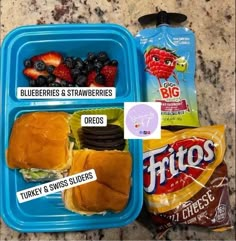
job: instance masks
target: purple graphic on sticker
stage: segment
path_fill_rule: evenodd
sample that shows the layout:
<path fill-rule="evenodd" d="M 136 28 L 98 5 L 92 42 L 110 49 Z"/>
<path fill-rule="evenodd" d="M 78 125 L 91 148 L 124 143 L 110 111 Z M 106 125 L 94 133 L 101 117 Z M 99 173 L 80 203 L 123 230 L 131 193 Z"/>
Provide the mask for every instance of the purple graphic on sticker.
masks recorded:
<path fill-rule="evenodd" d="M 143 104 L 139 104 L 141 105 L 136 105 L 131 108 L 128 112 L 126 116 L 126 125 L 130 132 L 134 135 L 139 137 L 143 137 L 151 135 L 156 129 L 158 125 L 158 115 L 156 110 L 150 106 Z"/>

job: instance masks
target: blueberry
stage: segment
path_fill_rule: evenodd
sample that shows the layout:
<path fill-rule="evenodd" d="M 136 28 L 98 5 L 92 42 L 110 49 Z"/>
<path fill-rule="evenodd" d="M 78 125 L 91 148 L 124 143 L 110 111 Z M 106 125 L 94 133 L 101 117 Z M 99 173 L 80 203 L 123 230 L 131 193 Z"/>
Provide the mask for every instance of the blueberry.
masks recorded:
<path fill-rule="evenodd" d="M 30 87 L 36 87 L 36 80 L 31 79 L 29 82 Z"/>
<path fill-rule="evenodd" d="M 81 70 L 79 68 L 75 68 L 71 70 L 72 77 L 75 78 L 81 73 Z"/>
<path fill-rule="evenodd" d="M 65 81 L 63 79 L 60 83 L 62 87 L 67 87 L 68 85 L 69 84 Z"/>
<path fill-rule="evenodd" d="M 94 64 L 95 69 L 99 70 L 103 67 L 103 63 L 99 61 L 95 63 Z"/>
<path fill-rule="evenodd" d="M 116 60 L 112 60 L 110 64 L 110 65 L 114 66 L 118 66 L 118 61 Z"/>
<path fill-rule="evenodd" d="M 87 65 L 91 62 L 87 59 L 86 59 L 83 61 L 85 65 Z"/>
<path fill-rule="evenodd" d="M 96 58 L 97 57 L 95 53 L 91 52 L 89 52 L 87 56 L 87 60 L 91 62 L 93 62 Z"/>
<path fill-rule="evenodd" d="M 82 69 L 81 72 L 81 74 L 85 75 L 89 74 L 88 73 L 87 69 Z"/>
<path fill-rule="evenodd" d="M 54 72 L 55 67 L 53 65 L 49 65 L 48 67 L 47 65 L 47 71 L 50 75 L 51 74 Z"/>
<path fill-rule="evenodd" d="M 95 72 L 98 74 L 100 74 L 101 69 L 95 68 Z"/>
<path fill-rule="evenodd" d="M 75 84 L 79 86 L 80 87 L 85 87 L 87 82 L 87 77 L 84 75 L 80 75 L 76 78 L 75 83 Z"/>
<path fill-rule="evenodd" d="M 34 64 L 34 68 L 38 71 L 42 71 L 46 69 L 46 66 L 44 62 L 40 60 L 38 62 L 37 60 Z"/>
<path fill-rule="evenodd" d="M 47 81 L 46 77 L 40 75 L 36 80 L 36 85 L 40 87 L 41 87 L 47 83 Z"/>
<path fill-rule="evenodd" d="M 104 62 L 104 66 L 109 65 L 111 65 L 111 61 L 109 59 Z"/>
<path fill-rule="evenodd" d="M 78 58 L 75 59 L 75 68 L 82 69 L 84 67 L 84 63 L 82 59 L 78 57 Z"/>
<path fill-rule="evenodd" d="M 106 80 L 104 75 L 102 74 L 98 74 L 95 79 L 96 83 L 101 84 L 101 85 L 105 84 L 105 80 Z"/>
<path fill-rule="evenodd" d="M 100 61 L 96 58 L 94 61 L 94 64 Z"/>
<path fill-rule="evenodd" d="M 61 87 L 60 83 L 54 82 L 55 83 L 51 83 L 50 86 L 53 87 Z"/>
<path fill-rule="evenodd" d="M 47 79 L 47 83 L 49 84 L 54 82 L 56 78 L 54 75 L 49 75 Z"/>
<path fill-rule="evenodd" d="M 106 52 L 99 52 L 97 58 L 99 61 L 104 62 L 108 59 L 108 56 Z"/>
<path fill-rule="evenodd" d="M 87 68 L 88 73 L 89 72 L 93 70 L 94 69 L 94 65 L 92 63 L 88 63 Z"/>
<path fill-rule="evenodd" d="M 32 66 L 32 61 L 30 59 L 26 59 L 24 62 L 24 66 L 27 68 L 33 67 Z"/>
<path fill-rule="evenodd" d="M 65 64 L 68 68 L 73 69 L 76 63 L 72 57 L 66 57 L 64 61 Z"/>

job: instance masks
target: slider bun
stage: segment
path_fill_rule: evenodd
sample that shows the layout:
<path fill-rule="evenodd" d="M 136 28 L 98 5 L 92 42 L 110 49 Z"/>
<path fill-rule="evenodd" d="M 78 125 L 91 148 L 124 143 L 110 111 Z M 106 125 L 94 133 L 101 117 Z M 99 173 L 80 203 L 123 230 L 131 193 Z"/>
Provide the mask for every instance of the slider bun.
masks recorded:
<path fill-rule="evenodd" d="M 99 213 L 107 211 L 111 211 L 118 212 L 124 209 L 128 202 L 131 182 L 132 159 L 129 152 L 121 151 L 106 151 L 84 150 L 74 151 L 72 165 L 68 175 L 73 175 L 90 169 L 94 169 L 98 180 L 65 190 L 64 197 L 65 207 L 70 210 L 82 214 L 88 214 Z"/>
<path fill-rule="evenodd" d="M 21 115 L 14 123 L 11 134 L 7 154 L 7 163 L 10 168 L 33 168 L 46 169 L 60 171 L 68 169 L 70 167 L 69 154 L 69 146 L 68 135 L 70 131 L 68 123 L 69 114 L 62 112 L 34 112 Z"/>

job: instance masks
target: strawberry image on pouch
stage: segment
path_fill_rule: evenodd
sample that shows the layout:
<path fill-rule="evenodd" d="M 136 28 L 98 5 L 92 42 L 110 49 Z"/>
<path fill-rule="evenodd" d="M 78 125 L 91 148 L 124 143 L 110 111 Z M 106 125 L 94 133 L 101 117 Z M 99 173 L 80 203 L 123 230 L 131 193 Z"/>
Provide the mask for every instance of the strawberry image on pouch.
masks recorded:
<path fill-rule="evenodd" d="M 178 57 L 173 51 L 166 48 L 160 48 L 153 46 L 149 46 L 146 50 L 144 55 L 145 59 L 146 69 L 150 74 L 155 76 L 158 80 L 160 88 L 161 86 L 162 88 L 161 79 L 165 79 L 165 81 L 168 81 L 169 77 L 173 75 L 175 79 L 177 84 L 179 84 L 179 82 L 176 75 L 174 71 L 176 66 L 176 61 Z"/>

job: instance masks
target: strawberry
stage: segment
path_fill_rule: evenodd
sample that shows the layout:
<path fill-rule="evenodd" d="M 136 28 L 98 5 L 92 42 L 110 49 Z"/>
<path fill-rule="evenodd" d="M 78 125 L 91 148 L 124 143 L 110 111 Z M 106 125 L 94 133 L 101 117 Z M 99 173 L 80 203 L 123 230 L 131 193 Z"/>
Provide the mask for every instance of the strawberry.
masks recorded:
<path fill-rule="evenodd" d="M 92 82 L 89 86 L 90 87 L 104 87 L 104 85 L 102 85 L 96 82 Z"/>
<path fill-rule="evenodd" d="M 70 83 L 73 83 L 73 81 L 70 70 L 65 64 L 62 63 L 60 64 L 54 69 L 53 74 L 57 77 L 66 81 Z"/>
<path fill-rule="evenodd" d="M 23 72 L 25 75 L 31 79 L 36 80 L 40 75 L 43 76 L 48 76 L 48 73 L 45 71 L 37 71 L 36 69 L 32 68 L 25 68 Z"/>
<path fill-rule="evenodd" d="M 174 52 L 165 48 L 161 48 L 150 46 L 146 51 L 144 57 L 145 55 L 145 62 L 147 67 L 147 71 L 151 74 L 155 76 L 159 79 L 164 79 L 166 80 L 172 75 L 176 65 L 176 61 L 178 57 Z"/>
<path fill-rule="evenodd" d="M 106 79 L 105 84 L 105 86 L 109 87 L 113 87 L 114 85 L 116 75 L 117 71 L 117 66 L 109 65 L 105 65 L 101 70 L 101 74 L 103 74 L 104 75 Z"/>
<path fill-rule="evenodd" d="M 95 83 L 95 79 L 97 74 L 96 71 L 93 71 L 89 72 L 89 73 L 87 77 L 87 86 L 89 86 L 93 83 Z"/>
<path fill-rule="evenodd" d="M 43 61 L 46 65 L 51 65 L 55 67 L 57 67 L 61 62 L 62 64 L 63 58 L 59 53 L 55 52 L 48 52 L 46 53 L 45 53 L 32 57 L 31 60 L 32 61 L 34 62 L 39 60 Z"/>
<path fill-rule="evenodd" d="M 100 75 L 95 72 L 97 71 L 93 71 L 89 72 L 89 73 L 87 77 L 87 84 L 85 84 L 89 87 L 105 87 L 104 84 L 103 84 L 98 81 L 98 76 Z"/>

